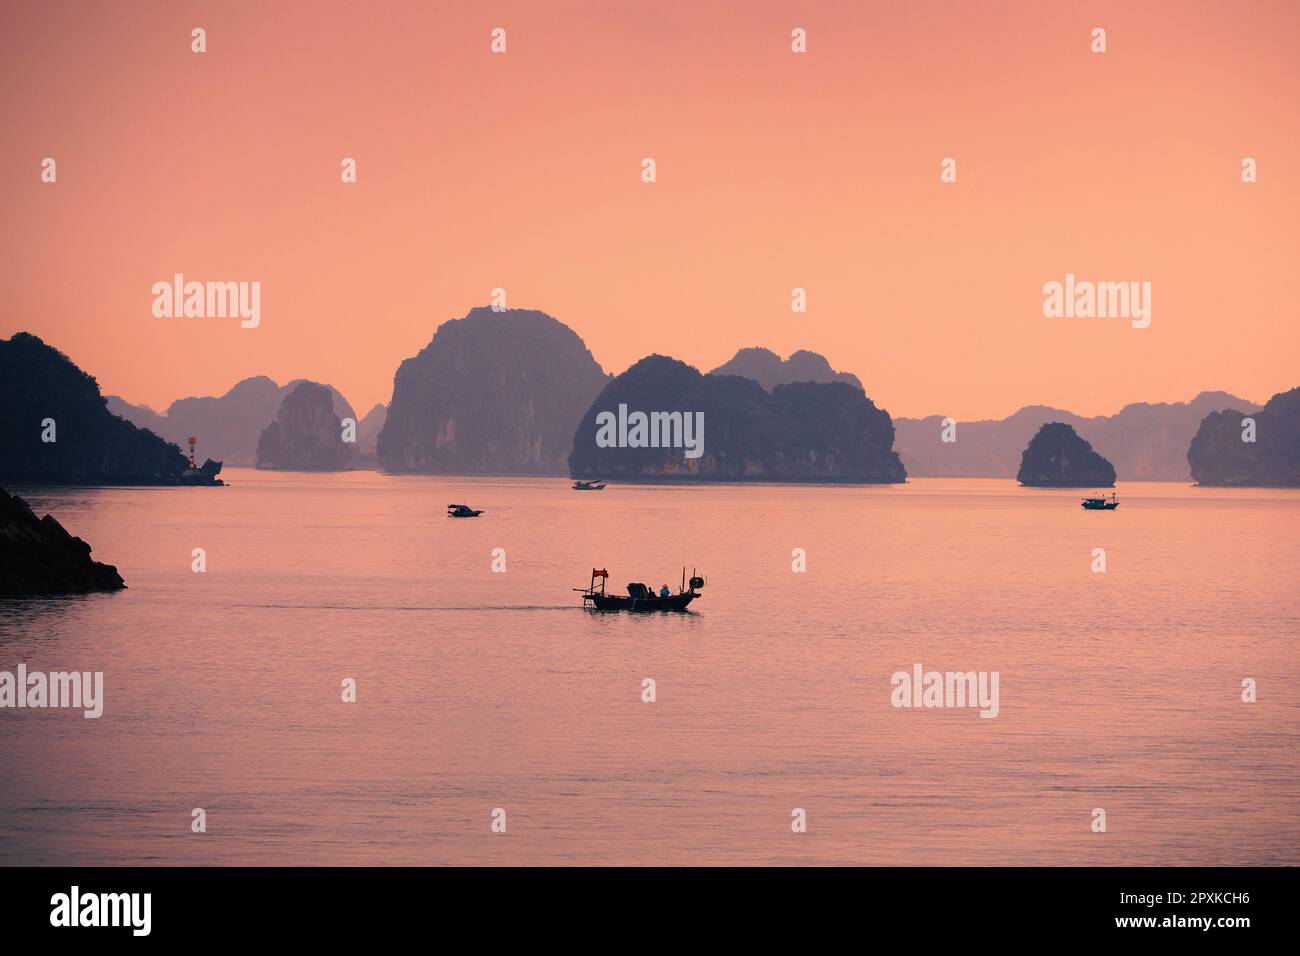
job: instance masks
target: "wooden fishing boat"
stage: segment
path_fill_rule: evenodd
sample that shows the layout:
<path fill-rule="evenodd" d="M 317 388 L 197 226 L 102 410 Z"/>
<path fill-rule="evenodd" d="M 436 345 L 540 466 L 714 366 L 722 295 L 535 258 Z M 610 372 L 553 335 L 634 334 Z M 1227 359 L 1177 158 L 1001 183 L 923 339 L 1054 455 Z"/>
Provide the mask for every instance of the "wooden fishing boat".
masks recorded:
<path fill-rule="evenodd" d="M 475 510 L 464 504 L 449 504 L 447 513 L 449 517 L 464 518 L 476 517 L 482 514 L 483 510 Z"/>
<path fill-rule="evenodd" d="M 685 611 L 690 603 L 701 596 L 698 592 L 704 585 L 704 578 L 693 574 L 687 583 L 684 567 L 682 573 L 682 584 L 678 593 L 661 596 L 642 583 L 631 583 L 627 585 L 628 595 L 606 594 L 606 584 L 609 574 L 607 570 L 593 568 L 590 586 L 586 589 L 573 589 L 583 594 L 584 608 L 590 604 L 593 610 L 642 612 L 655 611 Z M 597 591 L 597 580 L 600 585 Z"/>
<path fill-rule="evenodd" d="M 579 490 L 588 491 L 593 490 L 597 491 L 604 490 L 606 483 L 602 480 L 596 480 L 588 481 L 576 480 L 572 486 L 572 490 Z"/>
<path fill-rule="evenodd" d="M 1087 510 L 1114 510 L 1120 505 L 1116 495 L 1113 494 L 1109 500 L 1104 497 L 1090 497 L 1081 499 L 1081 507 Z"/>

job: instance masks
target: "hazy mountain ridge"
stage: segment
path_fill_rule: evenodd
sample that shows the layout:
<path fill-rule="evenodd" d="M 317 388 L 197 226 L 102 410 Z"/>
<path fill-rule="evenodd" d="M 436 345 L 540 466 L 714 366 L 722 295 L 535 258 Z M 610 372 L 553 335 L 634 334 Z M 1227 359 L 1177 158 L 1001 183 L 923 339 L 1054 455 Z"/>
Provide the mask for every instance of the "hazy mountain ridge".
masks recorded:
<path fill-rule="evenodd" d="M 257 459 L 257 446 L 263 431 L 276 417 L 285 399 L 304 379 L 295 379 L 282 386 L 266 375 L 244 378 L 221 396 L 199 396 L 176 399 L 162 415 L 147 406 L 132 404 L 117 396 L 108 396 L 109 408 L 116 414 L 183 446 L 191 435 L 196 437 L 201 454 L 218 458 L 231 466 L 255 466 Z M 357 416 L 352 407 L 338 390 L 329 385 L 334 412 L 341 418 Z"/>
<path fill-rule="evenodd" d="M 747 347 L 741 349 L 727 362 L 707 373 L 711 375 L 734 375 L 755 380 L 769 393 L 778 385 L 805 381 L 819 383 L 842 382 L 861 391 L 865 391 L 859 379 L 851 373 L 835 371 L 825 356 L 808 350 L 798 350 L 785 359 L 769 349 L 758 347 Z"/>
<path fill-rule="evenodd" d="M 597 392 L 609 379 L 575 331 L 540 311 L 479 309 L 442 325 L 420 354 L 403 362 L 394 378 L 395 395 L 404 381 L 409 387 L 396 421 L 389 428 L 393 405 L 376 404 L 358 423 L 353 466 L 379 467 L 381 436 L 388 430 L 388 459 L 381 464 L 389 471 L 495 473 L 565 473 L 568 452 L 556 449 L 562 421 L 581 401 L 569 396 L 567 412 L 538 419 L 533 389 L 545 392 L 544 408 L 571 388 L 546 363 L 519 355 L 519 332 L 497 333 L 480 323 L 532 316 L 553 323 L 554 342 L 538 345 L 544 355 L 562 341 L 575 393 Z M 1222 391 L 1203 391 L 1189 402 L 1129 404 L 1113 415 L 1087 417 L 1049 406 L 1028 405 L 1002 420 L 957 421 L 956 442 L 942 442 L 943 416 L 893 419 L 894 448 L 911 476 L 990 477 L 1012 478 L 1017 474 L 1024 448 L 1043 423 L 1066 423 L 1114 465 L 1120 480 L 1190 481 L 1189 447 L 1207 413 L 1231 409 L 1235 415 L 1257 412 L 1261 406 Z M 264 375 L 241 380 L 223 396 L 179 398 L 163 413 L 109 395 L 109 410 L 182 446 L 190 434 L 198 437 L 200 454 L 220 457 L 235 465 L 256 465 L 258 440 L 300 378 L 281 387 Z M 851 373 L 836 371 L 822 354 L 800 349 L 785 360 L 767 348 L 740 348 L 732 359 L 707 374 L 717 377 L 736 375 L 753 381 L 769 393 L 782 383 L 839 381 L 861 391 L 861 381 Z M 334 412 L 340 417 L 358 418 L 344 397 L 331 387 Z M 506 383 L 510 399 L 498 402 L 485 382 Z M 415 385 L 420 365 L 438 366 L 437 383 L 428 377 Z M 474 334 L 461 333 L 453 323 L 470 323 Z"/>
<path fill-rule="evenodd" d="M 941 442 L 943 416 L 936 415 L 921 419 L 898 418 L 895 422 L 897 433 L 896 447 L 912 475 L 924 477 L 1014 477 L 1017 473 L 1023 449 L 1041 426 L 1049 421 L 1067 424 L 1113 464 L 1120 480 L 1190 481 L 1191 477 L 1186 451 L 1202 419 L 1210 412 L 1232 407 L 1254 410 L 1260 406 L 1220 391 L 1204 391 L 1186 403 L 1130 403 L 1114 415 L 1087 417 L 1045 406 L 1026 406 L 1005 419 L 957 422 L 955 443 Z"/>

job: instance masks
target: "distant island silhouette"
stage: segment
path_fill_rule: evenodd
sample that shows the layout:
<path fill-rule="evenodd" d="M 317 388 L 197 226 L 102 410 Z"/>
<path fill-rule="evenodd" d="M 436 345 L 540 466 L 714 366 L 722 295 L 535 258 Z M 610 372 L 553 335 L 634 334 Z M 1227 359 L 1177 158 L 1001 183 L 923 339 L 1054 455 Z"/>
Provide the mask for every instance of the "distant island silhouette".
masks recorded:
<path fill-rule="evenodd" d="M 108 396 L 108 410 L 138 425 L 179 444 L 184 443 L 189 436 L 196 436 L 205 452 L 235 467 L 255 466 L 257 459 L 257 448 L 262 432 L 276 417 L 285 399 L 305 379 L 296 379 L 282 386 L 269 377 L 263 375 L 243 379 L 221 396 L 185 397 L 172 402 L 163 415 L 144 405 L 134 405 L 116 396 Z M 341 418 L 357 418 L 353 408 L 337 389 L 327 386 L 331 392 L 334 412 Z"/>
<path fill-rule="evenodd" d="M 221 484 L 216 477 L 223 463 L 209 459 L 200 469 L 190 469 L 186 455 L 172 443 L 111 413 L 95 379 L 76 366 L 68 357 L 29 333 L 21 332 L 0 343 L 0 435 L 0 480 L 10 484 L 142 484 L 146 485 Z"/>
<path fill-rule="evenodd" d="M 572 476 L 651 480 L 767 481 L 811 481 L 877 483 L 905 482 L 906 470 L 893 449 L 894 430 L 888 412 L 877 408 L 861 390 L 842 382 L 800 382 L 778 385 L 769 393 L 754 379 L 725 375 L 704 375 L 689 365 L 666 356 L 653 355 L 641 360 L 608 384 L 587 411 L 573 437 L 569 466 Z M 621 407 L 642 412 L 702 413 L 704 433 L 700 457 L 690 458 L 681 447 L 600 447 L 598 417 Z"/>
<path fill-rule="evenodd" d="M 831 403 L 805 387 L 777 394 L 788 386 L 843 385 L 865 398 L 861 381 L 814 351 L 798 350 L 785 360 L 769 349 L 747 346 L 703 378 L 753 382 L 760 392 L 743 395 L 733 386 L 709 386 L 668 372 L 657 388 L 646 388 L 646 411 L 690 411 L 673 389 L 684 388 L 691 401 L 713 401 L 711 420 L 728 421 L 746 407 L 753 418 L 729 433 L 709 429 L 707 460 L 676 459 L 657 449 L 578 447 L 579 423 L 588 423 L 597 396 L 617 381 L 645 384 L 644 358 L 616 379 L 604 372 L 580 337 L 565 324 L 538 310 L 478 308 L 440 325 L 428 345 L 396 370 L 392 402 L 375 404 L 361 419 L 337 388 L 297 378 L 282 387 L 267 375 L 245 378 L 223 395 L 174 400 L 165 414 L 100 393 L 97 383 L 62 354 L 26 332 L 0 344 L 11 413 L 0 428 L 0 479 L 38 483 L 215 484 L 222 464 L 321 471 L 371 467 L 394 473 L 501 474 L 572 474 L 582 477 L 643 477 L 662 480 L 902 481 L 889 459 L 913 477 L 1019 477 L 1029 441 L 1049 422 L 1067 425 L 1115 469 L 1113 480 L 1195 481 L 1205 485 L 1292 485 L 1295 423 L 1286 392 L 1270 399 L 1271 410 L 1224 392 L 1204 391 L 1187 403 L 1131 403 L 1114 415 L 1087 417 L 1045 406 L 1027 405 L 1006 419 L 946 423 L 942 416 L 894 419 L 866 400 L 888 422 L 889 430 L 852 422 L 846 406 L 837 409 L 840 432 L 826 424 Z M 1247 415 L 1261 415 L 1268 443 L 1230 441 Z M 191 435 L 208 460 L 202 468 L 190 468 L 181 447 Z M 313 400 L 279 419 L 289 397 L 306 383 Z M 334 421 L 356 420 L 355 443 L 335 441 Z M 31 418 L 56 421 L 57 440 L 44 443 Z M 317 389 L 330 397 L 326 410 Z"/>
<path fill-rule="evenodd" d="M 564 324 L 539 310 L 479 308 L 461 318 L 443 322 L 422 352 L 402 362 L 395 375 L 393 395 L 377 445 L 378 461 L 389 472 L 488 474 L 565 474 L 574 428 L 608 378 L 579 336 Z"/>
<path fill-rule="evenodd" d="M 1300 387 L 1272 396 L 1263 408 L 1256 411 L 1223 410 L 1209 414 L 1201 423 L 1189 447 L 1187 454 L 1192 476 L 1198 484 L 1208 486 L 1300 487 Z M 1253 418 L 1253 440 L 1247 442 L 1244 419 Z"/>
<path fill-rule="evenodd" d="M 1033 487 L 1085 487 L 1104 488 L 1114 486 L 1116 473 L 1112 464 L 1098 453 L 1066 423 L 1050 422 L 1042 426 L 1024 450 L 1017 480 L 1023 485 Z"/>
<path fill-rule="evenodd" d="M 1260 406 L 1222 391 L 1205 391 L 1186 403 L 1133 403 L 1111 416 L 1084 417 L 1062 409 L 1036 405 L 1025 406 L 1007 418 L 997 420 L 957 421 L 955 442 L 942 442 L 943 416 L 895 419 L 896 446 L 911 475 L 921 477 L 1015 477 L 1025 445 L 1043 424 L 1053 421 L 1070 425 L 1114 465 L 1119 480 L 1191 481 L 1186 451 L 1202 419 L 1210 412 L 1231 407 L 1254 411 Z"/>
<path fill-rule="evenodd" d="M 318 383 L 305 381 L 298 383 L 284 400 L 275 419 L 262 431 L 257 448 L 257 468 L 262 469 L 313 471 L 337 471 L 350 469 L 355 464 L 355 444 L 343 441 L 341 419 L 334 411 L 331 389 Z"/>

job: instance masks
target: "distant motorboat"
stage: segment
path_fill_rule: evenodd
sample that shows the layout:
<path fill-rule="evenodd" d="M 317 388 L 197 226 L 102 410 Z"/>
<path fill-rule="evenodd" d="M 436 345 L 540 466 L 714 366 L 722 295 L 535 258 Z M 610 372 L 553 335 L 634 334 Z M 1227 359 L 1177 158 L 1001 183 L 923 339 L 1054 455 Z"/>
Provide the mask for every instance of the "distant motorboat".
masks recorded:
<path fill-rule="evenodd" d="M 604 490 L 606 483 L 602 480 L 596 480 L 588 481 L 576 480 L 572 486 L 572 490 Z"/>
<path fill-rule="evenodd" d="M 483 510 L 475 510 L 464 504 L 449 504 L 447 513 L 449 517 L 464 518 L 476 517 L 482 514 Z"/>
<path fill-rule="evenodd" d="M 700 596 L 698 590 L 704 586 L 704 578 L 693 574 L 687 584 L 684 567 L 682 573 L 682 586 L 677 594 L 660 595 L 642 583 L 631 583 L 627 584 L 628 596 L 606 594 L 605 587 L 609 574 L 607 569 L 593 569 L 591 582 L 588 589 L 573 589 L 583 594 L 584 608 L 589 602 L 594 610 L 643 612 L 652 611 L 685 611 L 688 605 Z M 596 589 L 596 581 L 600 581 L 600 590 Z"/>
<path fill-rule="evenodd" d="M 1109 500 L 1104 497 L 1090 497 L 1081 499 L 1081 507 L 1087 510 L 1113 510 L 1120 506 L 1116 495 L 1113 494 Z"/>

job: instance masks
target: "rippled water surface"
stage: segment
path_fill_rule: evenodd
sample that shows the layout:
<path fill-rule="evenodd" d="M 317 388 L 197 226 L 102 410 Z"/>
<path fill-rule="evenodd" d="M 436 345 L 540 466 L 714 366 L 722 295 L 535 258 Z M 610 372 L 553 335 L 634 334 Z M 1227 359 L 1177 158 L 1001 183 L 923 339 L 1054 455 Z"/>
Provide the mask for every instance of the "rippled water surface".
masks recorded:
<path fill-rule="evenodd" d="M 1228 864 L 1300 862 L 1300 706 L 1296 644 L 1300 621 L 1300 492 L 1122 485 L 1117 513 L 1083 513 L 1075 493 L 1020 489 L 1011 481 L 917 479 L 904 487 L 620 487 L 580 494 L 559 479 L 473 479 L 231 472 L 225 489 L 16 489 L 119 567 L 130 588 L 121 594 L 0 604 L 0 669 L 104 671 L 106 704 L 98 721 L 64 710 L 0 710 L 0 863 L 496 864 L 501 863 Z M 1000 672 L 1000 713 L 891 707 L 890 675 L 920 662 L 926 669 Z M 608 566 L 612 583 L 680 584 L 683 563 L 709 579 L 689 615 L 594 614 L 579 607 L 592 565 Z M 477 520 L 447 519 L 445 503 L 466 501 L 487 511 Z M 207 810 L 208 833 L 190 833 L 194 807 Z M 806 810 L 808 832 L 791 833 L 791 809 Z M 1245 677 L 1258 681 L 1258 703 L 1240 701 Z M 191 572 L 192 548 L 206 549 L 207 573 Z M 357 703 L 340 701 L 345 677 L 357 680 Z M 1106 810 L 1107 833 L 1091 832 L 1093 808 Z M 491 833 L 491 812 L 505 809 L 507 833 Z M 793 549 L 805 549 L 807 573 L 791 572 Z M 1093 573 L 1093 548 L 1105 548 L 1107 572 Z M 505 550 L 506 573 L 491 571 L 495 548 Z M 655 680 L 656 702 L 642 702 L 644 678 Z"/>

